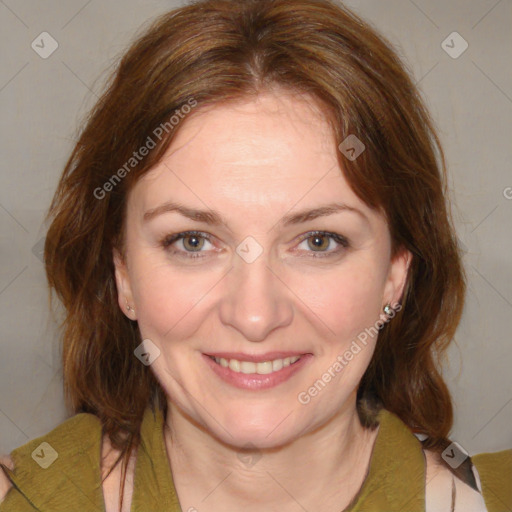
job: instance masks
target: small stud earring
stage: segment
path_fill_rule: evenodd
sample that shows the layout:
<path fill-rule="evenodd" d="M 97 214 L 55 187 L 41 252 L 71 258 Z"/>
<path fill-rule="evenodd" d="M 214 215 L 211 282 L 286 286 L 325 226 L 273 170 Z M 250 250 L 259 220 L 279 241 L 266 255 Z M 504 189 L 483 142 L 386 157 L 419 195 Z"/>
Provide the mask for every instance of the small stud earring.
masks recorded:
<path fill-rule="evenodd" d="M 131 307 L 128 303 L 126 299 L 125 298 L 126 306 L 127 310 L 130 311 L 135 311 L 135 309 Z"/>
<path fill-rule="evenodd" d="M 383 309 L 386 315 L 388 315 L 388 316 L 392 314 L 394 310 L 393 309 L 390 304 L 386 304 Z"/>

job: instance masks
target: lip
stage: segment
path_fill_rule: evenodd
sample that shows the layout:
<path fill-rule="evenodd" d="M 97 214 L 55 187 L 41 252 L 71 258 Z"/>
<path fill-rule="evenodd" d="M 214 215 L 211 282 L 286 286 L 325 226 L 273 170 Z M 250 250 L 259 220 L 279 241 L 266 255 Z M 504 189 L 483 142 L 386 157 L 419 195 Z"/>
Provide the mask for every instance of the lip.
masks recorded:
<path fill-rule="evenodd" d="M 252 360 L 247 358 L 248 354 L 223 353 L 226 355 L 208 354 L 201 354 L 206 364 L 211 368 L 213 372 L 225 382 L 239 389 L 252 390 L 258 391 L 273 388 L 289 380 L 295 374 L 307 365 L 311 360 L 314 355 L 307 353 L 273 352 L 258 356 L 254 355 Z M 298 361 L 290 365 L 270 374 L 247 374 L 235 372 L 228 367 L 223 367 L 209 357 L 223 357 L 227 359 L 236 359 L 240 358 L 246 361 L 259 362 L 294 356 L 292 355 L 301 356 Z M 284 356 L 280 355 L 275 354 L 284 354 Z"/>

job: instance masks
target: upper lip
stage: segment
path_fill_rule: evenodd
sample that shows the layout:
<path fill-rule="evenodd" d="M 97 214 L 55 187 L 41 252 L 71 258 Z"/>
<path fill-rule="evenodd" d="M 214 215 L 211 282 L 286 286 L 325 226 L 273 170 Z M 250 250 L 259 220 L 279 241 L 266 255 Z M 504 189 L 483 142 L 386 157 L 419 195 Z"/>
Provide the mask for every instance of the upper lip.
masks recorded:
<path fill-rule="evenodd" d="M 294 351 L 276 351 L 272 352 L 268 352 L 264 354 L 250 354 L 235 352 L 218 352 L 206 353 L 205 355 L 218 358 L 223 358 L 227 360 L 234 359 L 241 361 L 260 362 L 271 361 L 277 359 L 283 359 L 288 357 L 301 356 L 306 355 L 306 353 Z"/>

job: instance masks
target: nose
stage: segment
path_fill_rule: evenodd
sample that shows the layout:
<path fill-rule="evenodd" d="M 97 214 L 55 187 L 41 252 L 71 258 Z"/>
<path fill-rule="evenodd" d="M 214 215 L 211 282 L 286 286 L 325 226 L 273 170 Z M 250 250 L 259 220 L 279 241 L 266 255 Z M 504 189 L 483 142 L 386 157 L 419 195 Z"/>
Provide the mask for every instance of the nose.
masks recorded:
<path fill-rule="evenodd" d="M 254 261 L 249 263 L 236 254 L 233 260 L 233 268 L 227 274 L 225 278 L 225 290 L 220 303 L 219 312 L 222 323 L 235 329 L 246 339 L 253 342 L 260 342 L 265 340 L 273 330 L 289 326 L 293 318 L 293 293 L 286 285 L 282 277 L 277 275 L 276 271 L 270 268 L 265 252 Z"/>

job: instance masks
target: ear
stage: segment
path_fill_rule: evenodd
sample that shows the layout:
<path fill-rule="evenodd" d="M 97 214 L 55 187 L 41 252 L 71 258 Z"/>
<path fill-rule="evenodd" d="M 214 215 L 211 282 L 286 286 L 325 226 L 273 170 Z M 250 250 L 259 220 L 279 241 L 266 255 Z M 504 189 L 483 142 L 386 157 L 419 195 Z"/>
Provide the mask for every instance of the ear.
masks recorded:
<path fill-rule="evenodd" d="M 137 318 L 136 313 L 127 265 L 125 260 L 117 248 L 113 248 L 113 259 L 115 270 L 115 276 L 118 295 L 118 304 L 124 314 L 131 320 L 136 320 Z M 131 309 L 127 309 L 129 305 Z"/>
<path fill-rule="evenodd" d="M 388 276 L 385 287 L 384 294 L 385 305 L 389 303 L 393 307 L 401 300 L 407 279 L 408 270 L 412 260 L 412 253 L 408 250 L 402 247 L 391 261 Z"/>

